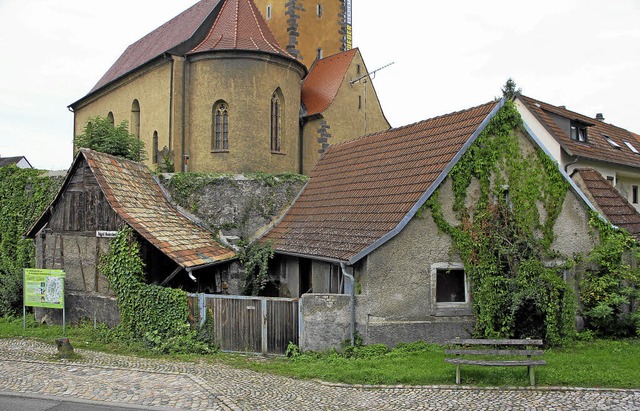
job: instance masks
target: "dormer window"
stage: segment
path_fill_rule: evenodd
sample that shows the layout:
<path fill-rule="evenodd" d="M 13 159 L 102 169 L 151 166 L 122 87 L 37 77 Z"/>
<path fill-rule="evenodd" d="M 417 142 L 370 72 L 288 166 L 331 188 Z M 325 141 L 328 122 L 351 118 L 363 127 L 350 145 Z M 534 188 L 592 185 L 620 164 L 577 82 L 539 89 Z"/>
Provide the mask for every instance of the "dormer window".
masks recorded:
<path fill-rule="evenodd" d="M 571 132 L 570 136 L 572 140 L 579 142 L 586 143 L 587 141 L 587 126 L 581 123 L 572 121 L 571 124 Z"/>
<path fill-rule="evenodd" d="M 606 141 L 614 148 L 619 149 L 621 149 L 621 146 L 610 138 L 610 137 L 602 133 L 601 134 Z"/>
<path fill-rule="evenodd" d="M 624 144 L 634 153 L 636 154 L 640 154 L 640 152 L 629 142 L 625 140 L 623 140 Z"/>

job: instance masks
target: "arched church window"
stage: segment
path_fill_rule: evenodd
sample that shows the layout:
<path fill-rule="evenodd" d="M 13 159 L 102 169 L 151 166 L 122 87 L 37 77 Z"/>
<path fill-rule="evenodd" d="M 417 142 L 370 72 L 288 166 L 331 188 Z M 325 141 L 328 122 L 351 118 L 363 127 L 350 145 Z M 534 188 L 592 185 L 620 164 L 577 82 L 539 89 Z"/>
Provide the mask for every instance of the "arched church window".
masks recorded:
<path fill-rule="evenodd" d="M 131 125 L 130 129 L 132 134 L 139 139 L 140 137 L 140 125 L 141 121 L 140 110 L 140 106 L 138 100 L 134 99 L 132 104 L 131 113 Z"/>
<path fill-rule="evenodd" d="M 228 104 L 224 101 L 219 101 L 213 106 L 212 149 L 215 151 L 228 150 L 228 131 L 229 127 L 228 112 Z"/>
<path fill-rule="evenodd" d="M 271 102 L 270 117 L 270 129 L 271 151 L 274 152 L 281 152 L 282 128 L 283 97 L 279 88 L 272 94 Z"/>
<path fill-rule="evenodd" d="M 110 111 L 107 115 L 107 119 L 111 125 L 114 125 L 115 123 L 114 116 L 112 112 Z"/>
<path fill-rule="evenodd" d="M 154 130 L 152 145 L 153 143 L 152 152 L 152 163 L 157 165 L 158 161 L 158 152 L 159 154 L 158 147 L 158 132 Z"/>

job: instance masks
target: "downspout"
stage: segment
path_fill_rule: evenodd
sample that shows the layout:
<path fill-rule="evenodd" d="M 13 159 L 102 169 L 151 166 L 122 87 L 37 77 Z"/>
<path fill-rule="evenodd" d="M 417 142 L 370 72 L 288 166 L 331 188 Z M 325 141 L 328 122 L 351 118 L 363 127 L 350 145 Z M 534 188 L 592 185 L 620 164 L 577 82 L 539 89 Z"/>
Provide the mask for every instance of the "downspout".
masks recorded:
<path fill-rule="evenodd" d="M 164 58 L 170 61 L 170 84 L 169 89 L 170 87 L 169 102 L 169 119 L 168 142 L 168 148 L 170 152 L 172 149 L 172 135 L 173 113 L 173 103 L 174 81 L 174 60 L 169 53 L 164 53 Z"/>
<path fill-rule="evenodd" d="M 564 168 L 565 173 L 568 175 L 569 175 L 568 171 L 568 167 L 577 163 L 579 159 L 579 156 L 576 156 L 574 161 L 571 162 L 566 164 Z"/>
<path fill-rule="evenodd" d="M 354 276 L 346 272 L 345 264 L 341 262 L 340 265 L 343 276 L 345 276 L 350 279 L 352 283 L 350 299 L 350 312 L 351 316 L 350 329 L 350 338 L 351 346 L 355 346 L 355 324 L 356 326 L 355 317 L 355 280 Z"/>
<path fill-rule="evenodd" d="M 301 116 L 299 122 L 299 160 L 299 168 L 298 173 L 300 174 L 304 174 L 304 127 L 305 121 L 304 117 Z"/>
<path fill-rule="evenodd" d="M 181 151 L 182 149 L 181 170 L 183 172 L 188 172 L 188 167 L 186 163 L 188 160 L 188 156 L 185 144 L 186 137 L 185 132 L 185 113 L 186 85 L 186 69 L 188 60 L 186 54 L 184 57 L 182 71 L 182 88 L 181 92 L 182 96 L 181 100 L 181 140 L 182 144 Z"/>

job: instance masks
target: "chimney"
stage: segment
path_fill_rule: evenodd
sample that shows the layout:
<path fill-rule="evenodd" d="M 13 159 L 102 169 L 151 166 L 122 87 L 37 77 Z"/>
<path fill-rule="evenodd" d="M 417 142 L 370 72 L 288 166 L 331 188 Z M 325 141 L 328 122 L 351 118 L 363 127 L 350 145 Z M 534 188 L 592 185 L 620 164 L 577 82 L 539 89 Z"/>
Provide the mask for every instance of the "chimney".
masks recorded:
<path fill-rule="evenodd" d="M 599 121 L 604 122 L 605 118 L 604 119 L 603 113 L 597 113 L 595 119 Z"/>

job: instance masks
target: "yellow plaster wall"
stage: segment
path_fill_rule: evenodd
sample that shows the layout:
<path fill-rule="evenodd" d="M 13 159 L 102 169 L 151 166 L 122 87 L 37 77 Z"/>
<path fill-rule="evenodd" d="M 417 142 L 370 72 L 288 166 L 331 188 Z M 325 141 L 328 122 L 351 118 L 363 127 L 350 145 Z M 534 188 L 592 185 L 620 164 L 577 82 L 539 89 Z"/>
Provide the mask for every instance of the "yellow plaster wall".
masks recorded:
<path fill-rule="evenodd" d="M 189 155 L 188 171 L 197 172 L 295 172 L 299 171 L 299 119 L 301 77 L 300 70 L 281 64 L 283 60 L 271 61 L 261 60 L 255 57 L 219 58 L 214 54 L 189 63 L 187 106 L 187 151 Z M 229 152 L 212 152 L 212 106 L 219 100 L 227 101 L 229 113 Z M 284 97 L 284 110 L 282 120 L 281 154 L 272 153 L 270 147 L 270 107 L 272 94 L 279 86 Z"/>
<path fill-rule="evenodd" d="M 304 124 L 304 146 L 303 172 L 308 175 L 321 156 L 322 143 L 317 140 L 322 137 L 318 131 L 322 126 L 322 121 L 326 122 L 329 127 L 328 131 L 331 135 L 327 142 L 330 145 L 355 139 L 364 135 L 387 130 L 391 127 L 384 114 L 379 100 L 370 80 L 365 83 L 361 81 L 352 85 L 351 81 L 368 72 L 359 51 L 354 57 L 352 62 L 333 102 L 323 114 L 321 119 L 314 119 Z M 366 88 L 366 128 L 365 123 L 365 86 Z M 359 109 L 359 97 L 361 97 L 362 104 Z M 358 64 L 360 68 L 360 74 L 358 74 Z"/>
<path fill-rule="evenodd" d="M 144 143 L 148 158 L 146 164 L 151 166 L 152 142 L 154 131 L 158 131 L 158 143 L 159 149 L 170 146 L 169 141 L 170 91 L 171 63 L 166 61 L 149 69 L 124 79 L 100 95 L 75 109 L 74 122 L 75 134 L 81 134 L 89 118 L 97 116 L 105 117 L 112 111 L 114 118 L 114 122 L 117 126 L 124 119 L 131 125 L 131 110 L 133 101 L 137 99 L 140 106 L 140 138 Z"/>
<path fill-rule="evenodd" d="M 299 34 L 296 48 L 300 53 L 300 60 L 309 68 L 317 57 L 317 48 L 322 48 L 324 58 L 342 51 L 342 34 L 340 34 L 342 20 L 341 1 L 335 0 L 298 0 L 295 2 L 302 6 L 302 10 L 295 10 L 299 17 L 297 30 Z M 289 24 L 285 4 L 290 0 L 255 0 L 256 4 L 266 21 L 267 4 L 272 6 L 272 18 L 267 21 L 268 26 L 281 46 L 285 48 L 291 41 L 288 31 Z M 317 17 L 317 4 L 323 4 L 323 17 Z"/>

